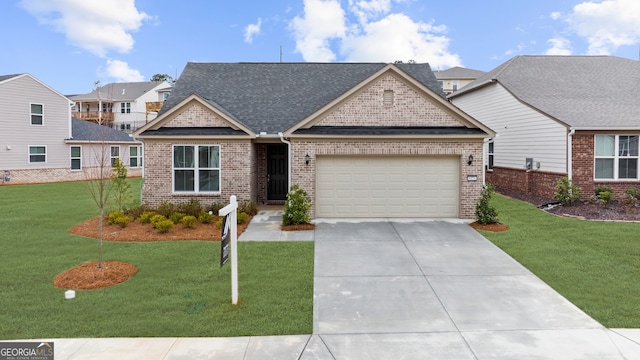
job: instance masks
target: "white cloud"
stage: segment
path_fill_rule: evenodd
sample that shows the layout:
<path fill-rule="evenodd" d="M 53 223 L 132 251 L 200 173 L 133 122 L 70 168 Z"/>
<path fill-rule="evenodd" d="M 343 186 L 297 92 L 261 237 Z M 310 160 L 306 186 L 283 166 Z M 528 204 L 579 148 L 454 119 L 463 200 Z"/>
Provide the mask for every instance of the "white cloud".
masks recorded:
<path fill-rule="evenodd" d="M 40 23 L 51 25 L 56 31 L 64 34 L 70 43 L 101 57 L 105 57 L 108 51 L 113 50 L 122 53 L 128 52 L 133 48 L 134 42 L 131 32 L 138 30 L 144 20 L 150 19 L 150 16 L 143 12 L 139 12 L 135 6 L 135 0 L 88 1 L 84 0 L 21 0 L 21 4 L 29 13 L 37 18 Z"/>
<path fill-rule="evenodd" d="M 244 41 L 247 43 L 251 44 L 255 35 L 259 35 L 261 31 L 262 19 L 258 17 L 258 20 L 256 24 L 250 24 L 245 27 L 245 32 Z"/>
<path fill-rule="evenodd" d="M 459 56 L 448 51 L 450 40 L 446 35 L 447 26 L 417 21 L 402 13 L 391 13 L 393 3 L 406 0 L 349 0 L 347 12 L 337 0 L 305 0 L 304 15 L 295 17 L 289 25 L 296 39 L 297 49 L 306 61 L 332 61 L 337 59 L 336 51 L 345 61 L 375 61 L 386 62 L 414 60 L 418 62 L 429 62 L 433 68 L 445 68 L 461 65 Z M 349 24 L 348 15 L 357 20 Z"/>
<path fill-rule="evenodd" d="M 130 68 L 128 63 L 118 60 L 107 59 L 106 64 L 106 70 L 102 72 L 101 76 L 112 78 L 114 82 L 136 82 L 145 81 L 144 77 L 138 70 Z"/>
<path fill-rule="evenodd" d="M 522 52 L 526 47 L 526 46 L 523 42 L 519 43 L 515 49 L 510 49 L 506 50 L 504 54 L 508 56 L 509 56 L 513 54 Z"/>
<path fill-rule="evenodd" d="M 295 16 L 290 25 L 296 40 L 296 50 L 301 53 L 305 61 L 327 62 L 335 59 L 335 55 L 330 47 L 329 41 L 332 39 L 343 37 L 346 31 L 345 18 L 345 14 L 340 4 L 339 0 L 304 0 L 304 17 Z"/>
<path fill-rule="evenodd" d="M 551 44 L 551 48 L 548 49 L 545 54 L 548 55 L 572 55 L 571 44 L 569 40 L 561 37 L 552 38 L 546 41 Z"/>
<path fill-rule="evenodd" d="M 418 62 L 429 62 L 433 68 L 444 68 L 461 65 L 459 57 L 448 52 L 449 39 L 441 34 L 447 29 L 442 26 L 435 26 L 427 23 L 415 22 L 404 14 L 391 14 L 381 20 L 363 25 L 361 34 L 347 36 L 343 41 L 341 51 L 345 56 L 347 61 L 381 61 L 386 62 L 414 60 Z"/>
<path fill-rule="evenodd" d="M 553 12 L 550 14 L 550 18 L 553 20 L 557 20 L 561 18 L 562 16 L 560 12 Z"/>
<path fill-rule="evenodd" d="M 607 55 L 616 51 L 619 46 L 640 44 L 640 1 L 634 0 L 605 0 L 603 1 L 586 1 L 575 6 L 567 20 L 577 35 L 586 38 L 589 44 L 588 53 L 595 55 Z"/>

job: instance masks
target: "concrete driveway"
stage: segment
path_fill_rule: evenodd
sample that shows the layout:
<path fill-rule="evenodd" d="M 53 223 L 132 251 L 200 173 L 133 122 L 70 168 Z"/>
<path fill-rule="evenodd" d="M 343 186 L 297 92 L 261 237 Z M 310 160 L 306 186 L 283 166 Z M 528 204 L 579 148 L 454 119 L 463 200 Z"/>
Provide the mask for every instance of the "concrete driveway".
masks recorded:
<path fill-rule="evenodd" d="M 320 221 L 316 226 L 315 239 L 314 333 L 301 359 L 625 359 L 623 353 L 640 356 L 637 345 L 603 327 L 466 224 L 443 221 L 410 221 L 340 222 Z"/>

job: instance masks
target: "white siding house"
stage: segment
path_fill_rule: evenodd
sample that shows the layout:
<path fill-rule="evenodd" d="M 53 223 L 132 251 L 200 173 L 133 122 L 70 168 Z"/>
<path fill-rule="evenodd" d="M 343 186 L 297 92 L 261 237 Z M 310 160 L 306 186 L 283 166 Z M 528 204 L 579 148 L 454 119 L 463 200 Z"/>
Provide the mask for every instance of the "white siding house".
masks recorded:
<path fill-rule="evenodd" d="M 95 165 L 88 155 L 99 145 L 95 138 L 87 138 L 88 131 L 82 131 L 83 127 L 72 122 L 71 113 L 72 101 L 28 73 L 0 76 L 0 122 L 3 129 L 0 133 L 0 183 L 38 183 L 73 180 L 83 180 L 87 178 L 84 170 Z M 126 154 L 129 146 L 141 146 L 126 134 L 118 131 L 103 138 L 107 144 L 122 147 L 121 160 L 128 165 Z M 138 165 L 130 170 L 130 176 L 139 176 L 141 172 Z M 110 133 L 116 130 L 108 129 Z M 84 145 L 77 142 L 84 141 Z"/>

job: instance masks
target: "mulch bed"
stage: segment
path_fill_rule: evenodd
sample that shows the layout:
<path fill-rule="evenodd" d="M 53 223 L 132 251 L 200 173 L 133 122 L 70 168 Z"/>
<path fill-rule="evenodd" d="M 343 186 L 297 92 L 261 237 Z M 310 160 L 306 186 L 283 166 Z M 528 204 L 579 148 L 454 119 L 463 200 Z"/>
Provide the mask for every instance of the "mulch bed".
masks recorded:
<path fill-rule="evenodd" d="M 120 261 L 102 261 L 102 268 L 98 268 L 98 262 L 94 261 L 89 261 L 68 270 L 56 276 L 53 281 L 54 285 L 59 288 L 68 289 L 89 290 L 107 287 L 124 282 L 137 273 L 138 269 L 134 265 Z"/>

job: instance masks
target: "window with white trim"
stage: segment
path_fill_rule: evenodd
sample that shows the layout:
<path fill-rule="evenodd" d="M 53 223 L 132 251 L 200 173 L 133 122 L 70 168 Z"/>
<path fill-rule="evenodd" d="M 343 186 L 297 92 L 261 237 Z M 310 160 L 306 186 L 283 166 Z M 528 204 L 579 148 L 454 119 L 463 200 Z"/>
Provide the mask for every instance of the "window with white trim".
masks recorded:
<path fill-rule="evenodd" d="M 220 145 L 173 145 L 173 192 L 209 193 L 214 192 L 220 192 Z"/>
<path fill-rule="evenodd" d="M 120 146 L 111 146 L 110 149 L 111 167 L 115 166 L 116 162 L 116 160 L 119 160 L 120 156 Z"/>
<path fill-rule="evenodd" d="M 640 136 L 636 135 L 595 135 L 595 147 L 594 178 L 597 180 L 615 180 L 638 179 L 639 142 Z"/>
<path fill-rule="evenodd" d="M 394 103 L 394 91 L 392 90 L 384 90 L 383 95 L 383 105 L 386 106 L 392 106 Z"/>
<path fill-rule="evenodd" d="M 129 102 L 125 103 L 121 103 L 121 113 L 123 114 L 127 113 L 131 113 L 131 103 Z"/>
<path fill-rule="evenodd" d="M 493 168 L 494 160 L 494 141 L 493 139 L 489 139 L 488 144 L 488 152 L 487 150 L 488 158 L 487 169 L 490 170 L 494 169 Z"/>
<path fill-rule="evenodd" d="M 29 146 L 29 163 L 46 163 L 46 146 Z"/>
<path fill-rule="evenodd" d="M 129 166 L 133 168 L 142 167 L 142 146 L 130 146 L 129 149 Z"/>
<path fill-rule="evenodd" d="M 43 104 L 30 104 L 30 111 L 31 125 L 43 125 Z"/>
<path fill-rule="evenodd" d="M 71 146 L 70 149 L 70 156 L 71 170 L 81 170 L 82 168 L 82 147 L 80 146 Z"/>

